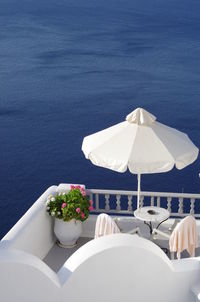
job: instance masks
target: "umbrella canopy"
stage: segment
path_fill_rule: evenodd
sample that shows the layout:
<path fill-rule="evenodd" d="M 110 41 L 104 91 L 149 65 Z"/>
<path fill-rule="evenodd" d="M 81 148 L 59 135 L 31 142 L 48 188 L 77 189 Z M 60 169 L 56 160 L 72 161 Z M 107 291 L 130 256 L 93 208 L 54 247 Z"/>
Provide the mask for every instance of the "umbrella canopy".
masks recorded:
<path fill-rule="evenodd" d="M 156 117 L 140 107 L 132 112 L 126 117 L 126 121 L 120 123 L 84 138 L 82 146 L 82 149 L 87 159 L 90 159 L 93 164 L 119 172 L 125 172 L 128 168 L 131 173 L 139 174 L 139 182 L 138 191 L 140 191 L 140 174 L 151 173 L 158 173 L 170 171 L 175 165 L 177 169 L 182 169 L 196 160 L 199 150 L 192 142 L 187 135 L 173 128 L 167 126 L 156 121 Z"/>

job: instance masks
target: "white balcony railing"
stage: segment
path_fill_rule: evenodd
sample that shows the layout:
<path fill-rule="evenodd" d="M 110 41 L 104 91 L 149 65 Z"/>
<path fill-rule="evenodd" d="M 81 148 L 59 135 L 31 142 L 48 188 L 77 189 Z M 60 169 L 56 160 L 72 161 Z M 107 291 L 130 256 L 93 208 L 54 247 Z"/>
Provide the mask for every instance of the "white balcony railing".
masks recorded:
<path fill-rule="evenodd" d="M 179 217 L 183 217 L 189 214 L 193 215 L 197 218 L 200 218 L 200 194 L 180 193 L 156 192 L 141 192 L 141 196 L 140 203 L 141 206 L 160 206 L 165 208 L 169 210 L 171 216 Z M 137 191 L 130 191 L 108 190 L 92 189 L 88 189 L 87 193 L 93 201 L 94 211 L 99 213 L 102 212 L 114 214 L 124 214 L 131 215 L 136 208 L 137 204 Z"/>

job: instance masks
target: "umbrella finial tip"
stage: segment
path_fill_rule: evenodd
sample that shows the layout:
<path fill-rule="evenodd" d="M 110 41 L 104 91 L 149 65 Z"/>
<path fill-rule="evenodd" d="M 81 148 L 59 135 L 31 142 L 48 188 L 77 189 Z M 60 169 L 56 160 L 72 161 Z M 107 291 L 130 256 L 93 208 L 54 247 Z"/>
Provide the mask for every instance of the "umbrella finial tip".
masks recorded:
<path fill-rule="evenodd" d="M 140 125 L 149 125 L 156 121 L 156 117 L 144 109 L 142 108 L 137 108 L 128 115 L 127 114 L 126 121 L 129 121 L 127 122 L 132 123 Z"/>

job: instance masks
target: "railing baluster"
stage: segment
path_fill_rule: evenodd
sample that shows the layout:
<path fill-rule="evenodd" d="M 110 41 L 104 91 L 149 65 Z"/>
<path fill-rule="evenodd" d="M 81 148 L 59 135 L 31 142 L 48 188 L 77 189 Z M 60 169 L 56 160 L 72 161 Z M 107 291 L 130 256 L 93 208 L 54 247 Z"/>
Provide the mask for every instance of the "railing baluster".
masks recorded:
<path fill-rule="evenodd" d="M 193 215 L 194 215 L 194 210 L 195 200 L 196 199 L 192 198 L 190 200 L 191 205 L 190 203 L 190 214 Z"/>
<path fill-rule="evenodd" d="M 157 200 L 157 206 L 160 207 L 160 197 L 158 195 Z"/>
<path fill-rule="evenodd" d="M 170 213 L 171 213 L 171 204 L 172 198 L 171 197 L 167 197 L 167 208 Z"/>
<path fill-rule="evenodd" d="M 120 198 L 121 200 L 121 195 L 117 194 L 116 197 L 116 203 L 117 205 L 116 210 L 120 211 L 121 209 L 121 205 Z"/>
<path fill-rule="evenodd" d="M 154 206 L 154 196 L 151 196 L 151 206 Z"/>
<path fill-rule="evenodd" d="M 140 207 L 143 207 L 144 203 L 144 196 L 141 196 L 140 199 Z"/>
<path fill-rule="evenodd" d="M 108 211 L 110 210 L 109 200 L 110 196 L 109 194 L 105 194 L 105 210 Z"/>
<path fill-rule="evenodd" d="M 132 211 L 133 210 L 132 207 L 132 195 L 128 195 L 128 211 Z"/>
<path fill-rule="evenodd" d="M 178 201 L 179 199 L 179 205 L 178 212 L 179 214 L 183 214 L 183 198 L 181 197 L 179 197 Z"/>
<path fill-rule="evenodd" d="M 98 210 L 99 210 L 99 195 L 97 192 L 95 195 L 95 209 Z"/>
<path fill-rule="evenodd" d="M 93 195 L 94 194 L 90 193 L 90 200 L 94 201 L 93 200 Z"/>

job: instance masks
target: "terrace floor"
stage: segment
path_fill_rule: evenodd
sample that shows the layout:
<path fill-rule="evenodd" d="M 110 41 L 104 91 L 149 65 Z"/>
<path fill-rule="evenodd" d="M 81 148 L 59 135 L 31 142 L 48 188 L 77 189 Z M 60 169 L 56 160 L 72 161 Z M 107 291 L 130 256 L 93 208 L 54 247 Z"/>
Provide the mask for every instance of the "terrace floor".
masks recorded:
<path fill-rule="evenodd" d="M 91 238 L 80 237 L 78 240 L 77 245 L 76 247 L 72 248 L 64 248 L 60 247 L 56 242 L 52 248 L 43 260 L 49 267 L 57 273 L 59 270 L 70 256 L 83 245 L 89 241 L 93 239 Z"/>

